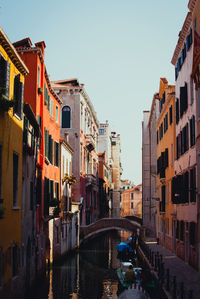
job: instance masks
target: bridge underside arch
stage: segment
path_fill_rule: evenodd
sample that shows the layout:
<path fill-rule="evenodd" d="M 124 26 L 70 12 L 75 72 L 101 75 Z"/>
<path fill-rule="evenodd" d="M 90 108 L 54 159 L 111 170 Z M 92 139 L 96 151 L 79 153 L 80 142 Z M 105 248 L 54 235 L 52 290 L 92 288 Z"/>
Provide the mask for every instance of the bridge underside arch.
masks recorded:
<path fill-rule="evenodd" d="M 84 236 L 80 236 L 80 245 L 84 243 L 85 242 L 86 242 L 90 239 L 94 238 L 101 234 L 105 232 L 116 230 L 117 231 L 126 231 L 132 233 L 137 233 L 137 227 L 133 228 L 128 228 L 122 227 L 113 226 L 109 227 L 98 229 Z"/>

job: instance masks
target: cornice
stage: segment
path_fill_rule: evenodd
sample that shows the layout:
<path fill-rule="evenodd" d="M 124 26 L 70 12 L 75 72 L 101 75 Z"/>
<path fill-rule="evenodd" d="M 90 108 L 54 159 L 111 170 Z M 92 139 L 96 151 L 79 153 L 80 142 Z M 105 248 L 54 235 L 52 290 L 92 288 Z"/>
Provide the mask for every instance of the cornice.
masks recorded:
<path fill-rule="evenodd" d="M 148 127 L 150 127 L 150 125 L 152 118 L 155 105 L 157 99 L 158 101 L 159 99 L 159 94 L 157 93 L 155 93 L 153 97 L 151 108 L 150 114 L 149 118 Z"/>
<path fill-rule="evenodd" d="M 197 0 L 189 0 L 188 7 L 188 8 L 192 13 L 197 2 Z"/>
<path fill-rule="evenodd" d="M 87 104 L 91 111 L 92 115 L 92 116 L 94 119 L 97 127 L 99 127 L 99 123 L 96 112 L 94 109 L 93 105 L 90 99 L 83 86 L 70 86 L 62 85 L 58 83 L 56 83 L 60 81 L 55 81 L 57 82 L 51 82 L 52 86 L 52 87 L 55 91 L 67 91 L 65 92 L 69 95 L 76 95 L 81 94 L 82 96 L 85 100 Z"/>
<path fill-rule="evenodd" d="M 13 63 L 24 76 L 28 74 L 29 72 L 28 68 L 26 66 L 18 54 L 15 48 L 9 40 L 7 36 L 1 27 L 0 28 L 0 44 L 4 49 Z"/>
<path fill-rule="evenodd" d="M 52 87 L 51 84 L 51 82 L 50 82 L 48 74 L 46 68 L 45 69 L 45 78 L 49 89 L 52 94 L 61 105 L 63 103 Z"/>
<path fill-rule="evenodd" d="M 182 28 L 179 34 L 179 38 L 173 55 L 171 62 L 175 66 L 178 59 L 180 53 L 182 49 L 187 34 L 192 22 L 192 13 L 190 12 L 189 11 L 186 17 Z"/>
<path fill-rule="evenodd" d="M 44 63 L 44 59 L 41 49 L 37 47 L 24 47 L 22 48 L 18 48 L 15 50 L 19 53 L 24 54 L 22 53 L 32 52 L 36 52 L 38 55 L 40 59 L 41 63 Z"/>

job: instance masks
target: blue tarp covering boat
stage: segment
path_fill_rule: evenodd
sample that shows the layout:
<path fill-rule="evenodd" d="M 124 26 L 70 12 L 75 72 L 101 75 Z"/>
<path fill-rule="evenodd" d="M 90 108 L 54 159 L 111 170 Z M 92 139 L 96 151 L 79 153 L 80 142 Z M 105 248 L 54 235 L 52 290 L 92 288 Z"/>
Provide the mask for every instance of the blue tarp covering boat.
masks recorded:
<path fill-rule="evenodd" d="M 126 243 L 122 242 L 118 244 L 117 247 L 117 251 L 120 252 L 130 252 L 128 253 L 133 252 L 133 249 Z"/>

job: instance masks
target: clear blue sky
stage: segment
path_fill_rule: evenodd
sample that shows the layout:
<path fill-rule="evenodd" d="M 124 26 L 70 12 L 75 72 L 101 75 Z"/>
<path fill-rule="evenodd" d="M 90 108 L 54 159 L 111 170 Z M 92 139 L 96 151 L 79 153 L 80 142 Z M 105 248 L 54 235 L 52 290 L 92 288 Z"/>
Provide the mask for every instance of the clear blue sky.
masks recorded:
<path fill-rule="evenodd" d="M 85 84 L 86 90 L 93 104 L 100 122 L 109 121 L 112 130 L 121 134 L 123 177 L 131 180 L 137 184 L 141 182 L 142 166 L 141 152 L 142 142 L 142 135 L 141 124 L 143 116 L 143 110 L 150 110 L 153 94 L 158 91 L 160 77 L 166 77 L 170 84 L 174 84 L 174 68 L 171 64 L 171 60 L 178 38 L 178 34 L 181 29 L 188 10 L 187 5 L 189 0 L 145 0 L 141 1 L 131 0 L 59 0 L 55 1 L 49 0 L 0 0 L 0 24 L 12 42 L 25 38 L 30 37 L 33 43 L 44 40 L 46 44 L 46 65 L 51 80 L 57 80 L 77 77 L 80 82 Z"/>

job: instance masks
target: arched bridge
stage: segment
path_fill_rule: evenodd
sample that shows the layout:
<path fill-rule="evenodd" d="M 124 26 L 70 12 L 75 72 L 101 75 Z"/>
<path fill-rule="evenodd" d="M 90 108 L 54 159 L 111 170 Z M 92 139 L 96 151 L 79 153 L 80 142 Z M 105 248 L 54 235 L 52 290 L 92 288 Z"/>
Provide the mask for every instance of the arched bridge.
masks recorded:
<path fill-rule="evenodd" d="M 95 236 L 100 233 L 105 231 L 112 230 L 125 230 L 134 233 L 138 232 L 137 228 L 138 229 L 141 230 L 142 226 L 141 227 L 141 222 L 137 221 L 130 220 L 125 218 L 103 218 L 87 226 L 81 226 L 80 229 L 80 244 L 89 238 Z"/>

